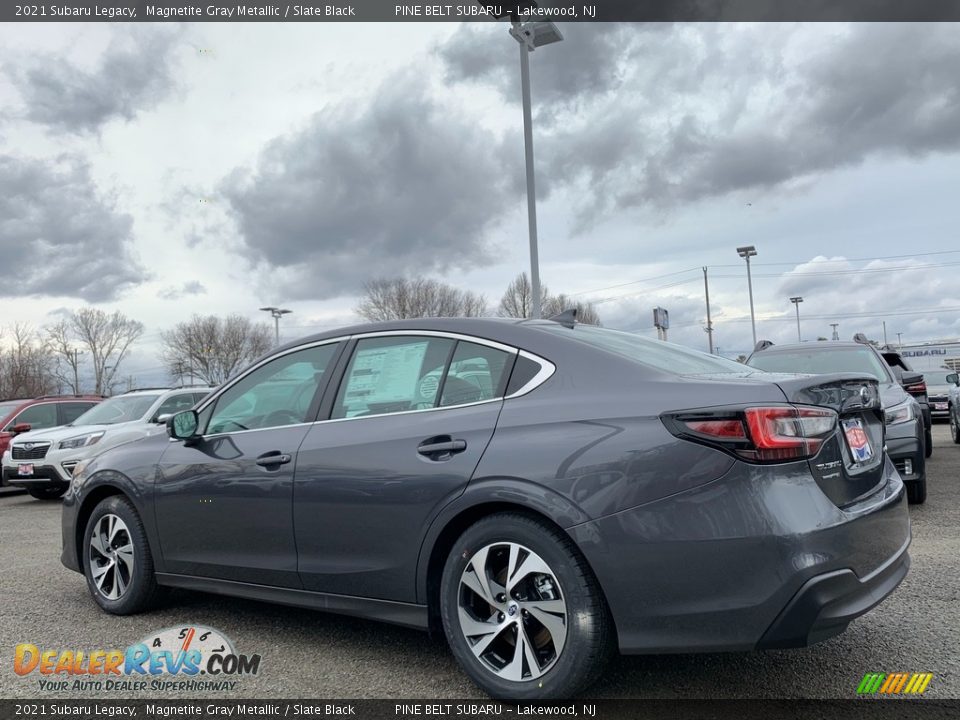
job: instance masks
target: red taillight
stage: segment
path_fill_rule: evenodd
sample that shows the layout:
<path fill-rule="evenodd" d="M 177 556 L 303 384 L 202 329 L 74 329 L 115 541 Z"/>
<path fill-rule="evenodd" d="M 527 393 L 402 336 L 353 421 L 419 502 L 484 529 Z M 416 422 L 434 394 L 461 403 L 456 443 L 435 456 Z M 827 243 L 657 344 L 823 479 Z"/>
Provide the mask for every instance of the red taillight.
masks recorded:
<path fill-rule="evenodd" d="M 927 392 L 927 388 L 925 382 L 917 383 L 905 386 L 905 391 L 911 394 L 924 394 Z"/>
<path fill-rule="evenodd" d="M 722 439 L 727 438 L 746 439 L 746 436 L 743 424 L 739 419 L 728 419 L 726 420 L 692 420 L 685 423 L 689 429 L 697 433 Z"/>
<path fill-rule="evenodd" d="M 749 407 L 735 412 L 718 412 L 716 417 L 706 417 L 700 413 L 695 416 L 677 417 L 684 427 L 684 434 L 689 433 L 704 441 L 711 441 L 725 447 L 746 459 L 764 462 L 774 462 L 804 459 L 816 455 L 824 441 L 836 427 L 837 414 L 830 408 L 785 406 Z"/>

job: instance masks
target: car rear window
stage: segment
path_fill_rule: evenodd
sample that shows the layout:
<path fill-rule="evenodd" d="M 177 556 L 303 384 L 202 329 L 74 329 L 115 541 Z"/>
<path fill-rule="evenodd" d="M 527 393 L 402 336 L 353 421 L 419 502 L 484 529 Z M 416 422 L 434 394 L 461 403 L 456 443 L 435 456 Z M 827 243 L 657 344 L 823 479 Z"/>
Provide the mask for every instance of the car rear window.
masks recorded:
<path fill-rule="evenodd" d="M 578 325 L 571 329 L 558 324 L 554 327 L 547 323 L 538 327 L 553 333 L 627 358 L 639 364 L 674 374 L 684 375 L 728 373 L 743 374 L 750 371 L 744 365 L 715 355 L 711 355 L 677 345 L 624 332 L 584 325 Z"/>
<path fill-rule="evenodd" d="M 875 352 L 865 347 L 852 347 L 830 348 L 818 343 L 811 347 L 787 351 L 762 351 L 752 356 L 748 362 L 750 366 L 770 372 L 821 374 L 829 373 L 850 372 L 869 374 L 880 382 L 890 382 L 890 376 L 885 362 L 881 360 Z"/>

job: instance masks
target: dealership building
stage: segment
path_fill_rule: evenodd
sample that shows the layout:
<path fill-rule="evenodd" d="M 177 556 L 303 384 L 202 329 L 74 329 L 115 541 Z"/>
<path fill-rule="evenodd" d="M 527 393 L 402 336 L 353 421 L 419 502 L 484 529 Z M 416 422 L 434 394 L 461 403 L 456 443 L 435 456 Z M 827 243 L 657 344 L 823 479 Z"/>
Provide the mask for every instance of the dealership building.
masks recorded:
<path fill-rule="evenodd" d="M 914 344 L 905 344 L 898 346 L 891 345 L 890 347 L 899 350 L 906 361 L 915 371 L 933 370 L 941 368 L 948 368 L 954 371 L 960 370 L 960 339 L 953 339 Z"/>

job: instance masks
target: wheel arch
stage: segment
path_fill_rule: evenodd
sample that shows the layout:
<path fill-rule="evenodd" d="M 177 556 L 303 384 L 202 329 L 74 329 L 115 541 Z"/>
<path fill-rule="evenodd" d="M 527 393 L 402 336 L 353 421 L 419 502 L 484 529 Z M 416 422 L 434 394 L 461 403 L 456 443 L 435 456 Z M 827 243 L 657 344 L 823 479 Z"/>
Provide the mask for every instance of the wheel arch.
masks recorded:
<path fill-rule="evenodd" d="M 131 503 L 144 525 L 149 544 L 153 545 L 155 540 L 152 536 L 152 525 L 145 516 L 144 509 L 134 485 L 127 477 L 114 471 L 107 471 L 93 475 L 87 482 L 85 491 L 78 507 L 76 523 L 74 528 L 77 559 L 79 567 L 83 568 L 83 540 L 87 524 L 91 515 L 96 507 L 104 500 L 113 496 L 119 496 Z M 156 553 L 152 553 L 156 562 Z"/>
<path fill-rule="evenodd" d="M 428 607 L 430 632 L 442 634 L 439 607 L 440 583 L 444 564 L 456 541 L 466 529 L 478 521 L 493 514 L 505 512 L 517 513 L 548 524 L 567 535 L 567 528 L 590 519 L 585 513 L 566 498 L 536 484 L 514 479 L 496 481 L 490 480 L 471 487 L 458 499 L 443 509 L 433 522 L 421 547 L 417 573 L 417 599 Z M 593 571 L 585 555 L 581 554 L 586 564 Z"/>

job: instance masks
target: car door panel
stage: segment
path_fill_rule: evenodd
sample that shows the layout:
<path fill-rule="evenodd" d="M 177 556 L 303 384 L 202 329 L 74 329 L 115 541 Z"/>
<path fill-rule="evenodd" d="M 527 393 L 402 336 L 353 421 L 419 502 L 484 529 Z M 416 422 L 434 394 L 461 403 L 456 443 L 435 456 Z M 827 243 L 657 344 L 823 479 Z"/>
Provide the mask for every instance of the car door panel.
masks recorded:
<path fill-rule="evenodd" d="M 161 457 L 156 482 L 157 521 L 166 568 L 170 572 L 289 587 L 300 587 L 296 564 L 296 551 L 290 517 L 294 462 L 268 468 L 257 464 L 258 458 L 271 452 L 295 456 L 309 426 L 300 425 L 211 437 L 189 446 L 173 442 Z"/>
<path fill-rule="evenodd" d="M 503 400 L 494 400 L 469 406 L 321 422 L 311 428 L 301 446 L 294 485 L 294 523 L 301 578 L 305 589 L 333 593 L 411 602 L 415 601 L 415 571 L 420 544 L 430 520 L 448 503 L 464 491 L 493 433 Z M 420 454 L 419 447 L 429 440 L 430 444 L 463 442 L 463 450 Z"/>

